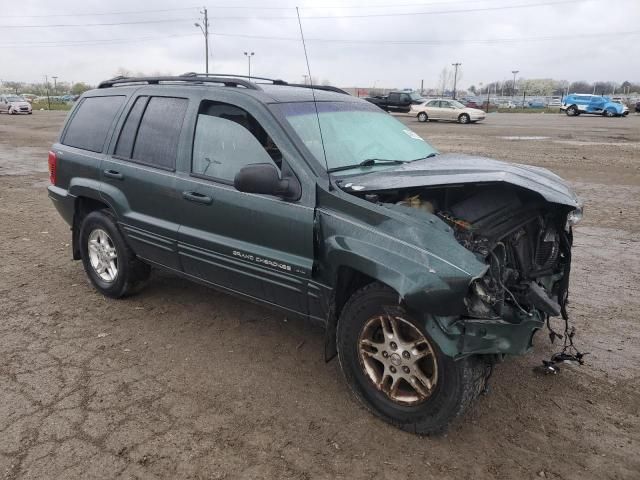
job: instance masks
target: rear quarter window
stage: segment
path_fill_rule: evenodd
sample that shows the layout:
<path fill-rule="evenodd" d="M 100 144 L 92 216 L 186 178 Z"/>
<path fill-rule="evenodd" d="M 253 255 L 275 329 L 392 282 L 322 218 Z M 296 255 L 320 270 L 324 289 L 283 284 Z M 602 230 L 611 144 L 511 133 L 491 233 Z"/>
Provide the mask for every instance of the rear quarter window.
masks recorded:
<path fill-rule="evenodd" d="M 108 133 L 117 113 L 118 113 L 125 100 L 126 96 L 103 96 L 99 97 L 90 97 L 84 98 L 69 123 L 61 143 L 65 145 L 94 152 L 102 152 L 105 144 Z"/>

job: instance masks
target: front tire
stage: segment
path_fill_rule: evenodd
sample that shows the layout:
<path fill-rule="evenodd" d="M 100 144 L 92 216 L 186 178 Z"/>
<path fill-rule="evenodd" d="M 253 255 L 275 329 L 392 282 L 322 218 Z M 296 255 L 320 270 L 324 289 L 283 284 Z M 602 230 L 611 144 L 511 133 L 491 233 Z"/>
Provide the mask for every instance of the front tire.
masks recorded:
<path fill-rule="evenodd" d="M 616 112 L 612 110 L 605 110 L 603 113 L 604 116 L 610 118 L 616 116 Z"/>
<path fill-rule="evenodd" d="M 127 244 L 118 227 L 112 214 L 106 210 L 100 210 L 89 213 L 82 222 L 79 238 L 80 238 L 81 256 L 85 271 L 94 287 L 105 296 L 112 298 L 119 298 L 131 294 L 149 276 L 150 267 L 136 258 L 134 253 Z"/>
<path fill-rule="evenodd" d="M 342 371 L 355 396 L 373 413 L 389 423 L 404 430 L 419 434 L 436 434 L 444 432 L 451 421 L 465 412 L 484 388 L 485 366 L 477 357 L 464 358 L 456 361 L 442 353 L 437 345 L 425 330 L 424 326 L 400 305 L 398 294 L 385 285 L 376 282 L 366 286 L 354 293 L 343 309 L 338 325 L 337 338 L 338 355 Z"/>
<path fill-rule="evenodd" d="M 417 118 L 419 122 L 423 123 L 428 121 L 428 115 L 424 112 L 420 112 L 417 116 Z"/>
<path fill-rule="evenodd" d="M 566 115 L 569 116 L 577 116 L 578 114 L 578 110 L 575 106 L 571 106 L 566 109 Z"/>
<path fill-rule="evenodd" d="M 466 124 L 470 123 L 470 116 L 467 114 L 461 114 L 458 118 L 458 122 L 462 124 Z"/>

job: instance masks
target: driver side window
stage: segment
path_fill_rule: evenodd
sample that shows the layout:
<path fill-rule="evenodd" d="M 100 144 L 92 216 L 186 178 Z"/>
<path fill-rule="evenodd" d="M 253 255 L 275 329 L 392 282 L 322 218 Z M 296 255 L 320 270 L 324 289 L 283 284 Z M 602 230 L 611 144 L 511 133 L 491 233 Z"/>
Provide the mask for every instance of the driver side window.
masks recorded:
<path fill-rule="evenodd" d="M 192 173 L 230 184 L 234 181 L 235 175 L 245 166 L 257 163 L 270 163 L 280 170 L 282 159 L 281 152 L 266 132 L 253 116 L 246 111 L 236 106 L 219 102 L 206 101 L 201 104 L 197 120 L 193 147 L 192 164 Z"/>

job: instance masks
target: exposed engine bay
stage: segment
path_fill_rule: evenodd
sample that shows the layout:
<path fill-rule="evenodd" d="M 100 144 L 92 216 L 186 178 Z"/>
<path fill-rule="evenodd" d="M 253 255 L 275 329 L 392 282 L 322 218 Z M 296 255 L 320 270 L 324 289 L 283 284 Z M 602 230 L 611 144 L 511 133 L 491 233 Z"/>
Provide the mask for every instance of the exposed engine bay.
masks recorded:
<path fill-rule="evenodd" d="M 472 282 L 469 294 L 465 300 L 469 318 L 500 319 L 516 323 L 533 314 L 534 309 L 544 317 L 562 315 L 566 317 L 566 300 L 571 258 L 572 231 L 567 223 L 568 207 L 547 202 L 535 193 L 515 186 L 503 184 L 464 184 L 368 193 L 364 196 L 367 200 L 384 204 L 392 208 L 409 207 L 423 210 L 439 217 L 451 227 L 457 241 L 489 265 L 486 274 Z"/>

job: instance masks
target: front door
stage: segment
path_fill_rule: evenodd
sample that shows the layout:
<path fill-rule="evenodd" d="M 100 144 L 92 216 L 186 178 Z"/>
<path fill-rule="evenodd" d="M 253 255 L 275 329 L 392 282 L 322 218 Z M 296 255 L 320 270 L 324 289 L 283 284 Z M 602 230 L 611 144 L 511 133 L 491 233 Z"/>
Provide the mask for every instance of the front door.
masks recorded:
<path fill-rule="evenodd" d="M 307 314 L 307 282 L 311 277 L 313 261 L 313 189 L 306 188 L 300 200 L 286 201 L 277 197 L 239 192 L 233 186 L 234 177 L 244 165 L 259 163 L 271 163 L 281 170 L 290 167 L 290 161 L 258 119 L 264 118 L 265 112 L 249 113 L 248 109 L 232 103 L 204 100 L 200 106 L 194 131 L 192 161 L 188 172 L 180 172 L 177 188 L 182 196 L 182 211 L 178 239 L 179 257 L 185 273 L 232 291 L 301 313 Z"/>

